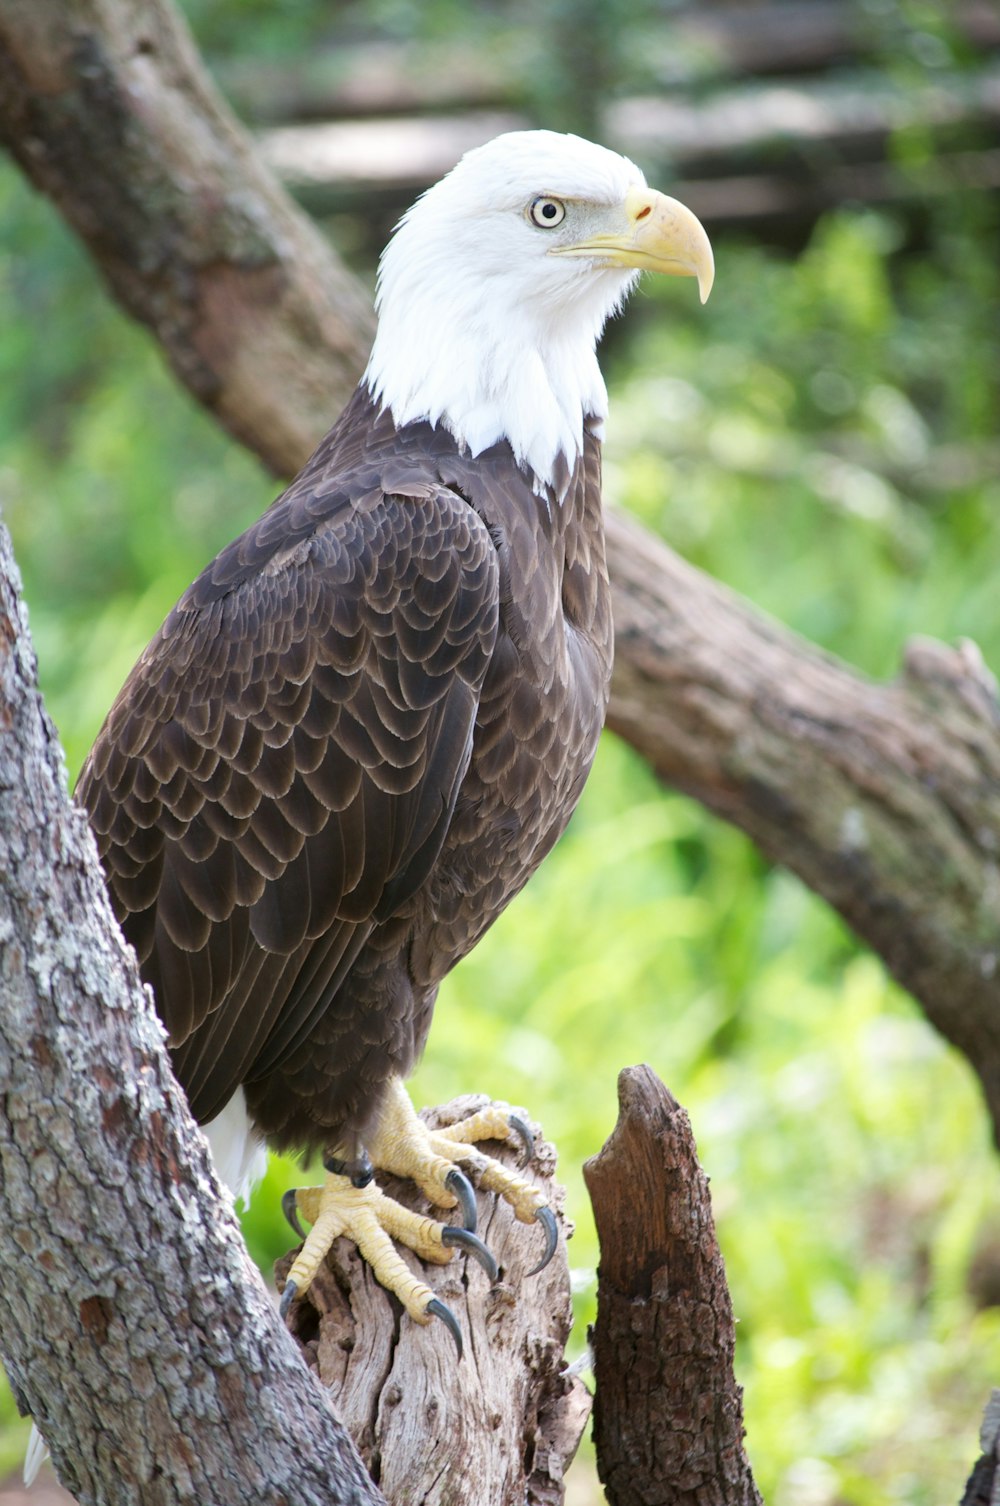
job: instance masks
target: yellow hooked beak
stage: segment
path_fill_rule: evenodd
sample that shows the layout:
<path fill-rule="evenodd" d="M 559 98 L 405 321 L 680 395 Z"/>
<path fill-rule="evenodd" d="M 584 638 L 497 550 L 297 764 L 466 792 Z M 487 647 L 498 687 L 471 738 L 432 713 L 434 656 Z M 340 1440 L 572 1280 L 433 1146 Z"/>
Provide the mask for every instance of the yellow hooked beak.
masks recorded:
<path fill-rule="evenodd" d="M 624 203 L 625 228 L 609 233 L 589 234 L 583 241 L 566 246 L 552 247 L 552 255 L 597 257 L 609 264 L 681 276 L 697 277 L 701 303 L 706 303 L 714 281 L 714 258 L 707 234 L 697 217 L 682 203 L 653 189 L 634 187 L 628 191 Z"/>

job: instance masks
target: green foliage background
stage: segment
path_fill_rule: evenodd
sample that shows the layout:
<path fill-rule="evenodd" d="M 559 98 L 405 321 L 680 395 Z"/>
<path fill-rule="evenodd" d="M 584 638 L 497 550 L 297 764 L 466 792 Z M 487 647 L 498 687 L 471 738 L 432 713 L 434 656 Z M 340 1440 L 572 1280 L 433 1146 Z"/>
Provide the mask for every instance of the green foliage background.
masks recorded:
<path fill-rule="evenodd" d="M 593 1308 L 596 1245 L 580 1168 L 614 1126 L 616 1070 L 646 1059 L 690 1111 L 711 1186 L 737 1314 L 750 1458 L 773 1506 L 922 1506 L 959 1499 L 988 1388 L 1000 1379 L 1000 1308 L 984 1305 L 977 1273 L 1000 1263 L 997 1164 L 973 1074 L 829 911 L 734 832 L 658 784 L 629 749 L 608 736 L 578 815 L 553 858 L 442 991 L 427 1055 L 413 1086 L 418 1103 L 476 1088 L 528 1106 L 558 1145 L 573 1219 L 581 1346 Z M 689 557 L 804 634 L 873 675 L 892 675 L 909 634 L 973 638 L 1000 669 L 997 413 L 1000 409 L 997 201 L 976 193 L 937 193 L 926 200 L 917 241 L 903 216 L 846 206 L 821 220 L 798 256 L 728 236 L 717 242 L 718 281 L 710 304 L 699 310 L 689 285 L 645 286 L 608 346 L 612 408 L 606 489 Z M 0 179 L 0 500 L 22 567 L 43 684 L 74 774 L 129 666 L 194 571 L 269 501 L 274 485 L 174 384 L 151 341 L 108 304 L 91 268 L 52 212 L 5 166 Z M 202 42 L 218 50 L 302 51 L 330 22 L 318 4 L 190 2 Z M 463 11 L 383 2 L 342 12 L 343 26 L 415 39 L 459 25 Z M 299 1169 L 276 1162 L 245 1223 L 249 1243 L 264 1267 L 288 1246 L 276 1202 Z M 15 1463 L 25 1438 L 6 1393 L 0 1403 L 0 1470 Z M 893 143 L 899 160 L 932 171 L 934 143 L 913 132 Z M 905 33 L 940 37 L 919 7 L 881 7 Z M 574 1488 L 579 1502 L 597 1499 L 583 1465 Z M 551 71 L 560 72 L 543 30 L 535 45 Z M 504 32 L 493 12 L 477 23 Z"/>

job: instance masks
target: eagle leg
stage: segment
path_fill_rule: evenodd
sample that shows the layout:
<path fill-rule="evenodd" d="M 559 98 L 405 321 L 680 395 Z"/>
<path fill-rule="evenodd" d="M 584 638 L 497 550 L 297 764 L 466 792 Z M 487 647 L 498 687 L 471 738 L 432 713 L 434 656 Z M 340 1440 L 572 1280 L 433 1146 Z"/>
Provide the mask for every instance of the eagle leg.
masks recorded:
<path fill-rule="evenodd" d="M 480 1185 L 505 1199 L 521 1222 L 541 1221 L 547 1239 L 542 1259 L 529 1274 L 534 1274 L 545 1266 L 555 1252 L 557 1236 L 556 1220 L 538 1188 L 524 1177 L 476 1148 L 474 1142 L 486 1139 L 507 1140 L 513 1135 L 525 1145 L 534 1141 L 523 1122 L 496 1103 L 443 1130 L 431 1130 L 418 1118 L 401 1080 L 394 1076 L 388 1083 L 378 1127 L 367 1143 L 374 1167 L 412 1179 L 434 1205 L 449 1208 L 456 1206 L 454 1174 L 457 1162 L 473 1170 Z"/>
<path fill-rule="evenodd" d="M 394 1239 L 412 1249 L 421 1259 L 444 1265 L 455 1247 L 475 1256 L 493 1283 L 497 1278 L 497 1266 L 491 1254 L 477 1237 L 467 1229 L 444 1226 L 433 1219 L 416 1214 L 385 1195 L 372 1180 L 359 1187 L 350 1176 L 328 1171 L 323 1186 L 295 1189 L 293 1208 L 313 1225 L 288 1273 L 281 1301 L 281 1314 L 285 1317 L 295 1297 L 305 1293 L 334 1241 L 343 1234 L 353 1241 L 381 1284 L 393 1293 L 415 1320 L 425 1325 L 435 1316 L 443 1319 L 455 1338 L 461 1354 L 461 1341 L 454 1318 L 426 1284 L 412 1273 L 393 1246 Z M 286 1204 L 286 1214 L 291 1208 L 290 1198 Z"/>

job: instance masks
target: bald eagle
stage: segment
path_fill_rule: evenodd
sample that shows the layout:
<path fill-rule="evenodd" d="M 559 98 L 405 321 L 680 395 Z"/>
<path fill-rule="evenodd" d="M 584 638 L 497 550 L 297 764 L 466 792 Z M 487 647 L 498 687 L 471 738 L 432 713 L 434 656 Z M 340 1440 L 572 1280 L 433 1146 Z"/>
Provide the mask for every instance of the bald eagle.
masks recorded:
<path fill-rule="evenodd" d="M 469 1165 L 526 1220 L 540 1217 L 551 1246 L 556 1224 L 532 1184 L 476 1150 L 475 1140 L 512 1132 L 509 1120 L 488 1113 L 436 1135 L 419 1122 L 401 1085 L 424 1045 L 439 984 L 519 891 L 566 827 L 593 760 L 608 698 L 613 632 L 601 518 L 600 449 L 607 399 L 594 347 L 643 269 L 696 276 L 704 301 L 714 273 L 704 229 L 684 206 L 650 189 L 631 161 L 573 136 L 534 131 L 505 135 L 468 154 L 403 217 L 380 263 L 378 326 L 369 364 L 352 400 L 299 475 L 254 525 L 218 555 L 184 594 L 130 674 L 88 757 L 77 788 L 97 839 L 113 905 L 166 1025 L 174 1069 L 231 1185 L 241 1188 L 258 1169 L 262 1146 L 320 1152 L 328 1174 L 322 1189 L 299 1189 L 295 1205 L 314 1225 L 285 1287 L 285 1305 L 305 1289 L 334 1237 L 346 1231 L 418 1322 L 452 1317 L 399 1260 L 392 1238 L 442 1261 L 460 1244 L 490 1261 L 469 1228 L 474 1204 L 458 1163 Z M 411 1176 L 438 1208 L 461 1208 L 465 1229 L 434 1224 L 432 1235 L 379 1191 L 373 1169 Z"/>

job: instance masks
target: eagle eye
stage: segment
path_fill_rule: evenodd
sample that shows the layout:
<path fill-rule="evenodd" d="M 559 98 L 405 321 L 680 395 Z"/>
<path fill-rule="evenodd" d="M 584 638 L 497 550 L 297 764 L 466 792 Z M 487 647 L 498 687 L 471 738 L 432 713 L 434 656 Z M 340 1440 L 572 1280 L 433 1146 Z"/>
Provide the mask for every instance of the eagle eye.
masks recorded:
<path fill-rule="evenodd" d="M 559 199 L 547 196 L 539 196 L 532 201 L 528 213 L 532 223 L 541 228 L 553 228 L 558 225 L 564 220 L 566 213 L 565 205 Z"/>

